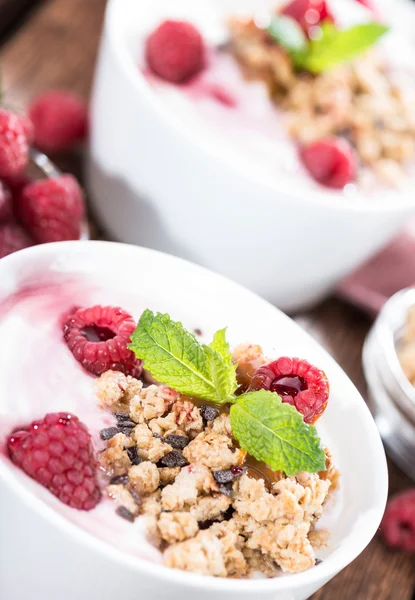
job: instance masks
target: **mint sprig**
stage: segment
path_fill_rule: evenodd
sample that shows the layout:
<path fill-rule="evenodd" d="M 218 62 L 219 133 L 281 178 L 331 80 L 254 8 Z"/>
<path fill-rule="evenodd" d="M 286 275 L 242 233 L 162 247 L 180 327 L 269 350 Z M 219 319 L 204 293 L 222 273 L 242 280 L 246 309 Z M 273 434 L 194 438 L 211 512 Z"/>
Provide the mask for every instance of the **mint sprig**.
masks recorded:
<path fill-rule="evenodd" d="M 210 348 L 220 354 L 224 360 L 228 365 L 232 365 L 232 355 L 230 350 L 229 345 L 226 339 L 226 331 L 227 327 L 217 331 L 214 335 L 213 340 L 209 345 Z"/>
<path fill-rule="evenodd" d="M 293 19 L 284 15 L 276 15 L 272 20 L 268 28 L 268 32 L 273 39 L 289 53 L 296 68 L 303 69 L 315 74 L 326 72 L 340 65 L 351 61 L 367 50 L 382 36 L 389 31 L 389 27 L 377 22 L 358 24 L 343 30 L 337 29 L 330 21 L 326 21 L 320 25 L 320 36 L 313 40 L 308 40 L 299 24 Z"/>
<path fill-rule="evenodd" d="M 222 404 L 234 401 L 233 394 L 237 387 L 235 369 L 230 360 L 225 360 L 221 354 L 215 350 L 199 343 L 194 335 L 184 329 L 180 322 L 175 322 L 166 314 L 154 313 L 147 309 L 143 313 L 131 339 L 130 349 L 134 351 L 136 356 L 144 360 L 145 368 L 157 379 L 183 394 L 200 398 Z M 216 344 L 220 343 L 219 337 Z"/>
<path fill-rule="evenodd" d="M 144 361 L 144 367 L 158 380 L 185 395 L 221 404 L 232 403 L 230 414 L 232 430 L 241 447 L 258 460 L 266 462 L 273 470 L 280 470 L 290 475 L 303 471 L 317 472 L 325 469 L 325 455 L 314 426 L 305 424 L 302 415 L 292 406 L 283 402 L 276 393 L 263 390 L 246 393 L 238 397 L 234 395 L 237 388 L 236 370 L 226 338 L 226 329 L 217 331 L 210 345 L 203 345 L 178 322 L 173 321 L 168 314 L 154 313 L 147 309 L 143 313 L 132 336 L 130 347 L 138 357 Z"/>
<path fill-rule="evenodd" d="M 230 414 L 232 431 L 242 448 L 257 459 L 266 463 L 274 470 L 280 470 L 289 475 L 294 475 L 300 471 L 317 472 L 325 469 L 325 454 L 321 446 L 315 427 L 304 423 L 302 416 L 294 407 L 286 403 L 282 403 L 281 399 L 276 393 L 264 390 L 260 390 L 241 395 L 238 399 L 236 404 L 231 407 Z"/>
<path fill-rule="evenodd" d="M 303 64 L 309 48 L 308 40 L 303 30 L 299 24 L 295 19 L 284 15 L 280 15 L 273 18 L 268 28 L 268 32 L 275 41 L 286 50 L 288 51 L 296 67 L 301 68 Z"/>

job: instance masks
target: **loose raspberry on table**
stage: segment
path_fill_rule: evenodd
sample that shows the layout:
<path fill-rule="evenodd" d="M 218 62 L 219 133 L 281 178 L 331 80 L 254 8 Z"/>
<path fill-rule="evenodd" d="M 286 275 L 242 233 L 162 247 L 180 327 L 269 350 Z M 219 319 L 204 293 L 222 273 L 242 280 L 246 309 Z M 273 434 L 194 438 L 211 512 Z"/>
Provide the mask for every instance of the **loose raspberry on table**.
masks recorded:
<path fill-rule="evenodd" d="M 281 397 L 282 401 L 293 405 L 304 417 L 305 423 L 314 423 L 325 410 L 329 396 L 329 383 L 325 373 L 305 360 L 297 358 L 282 357 L 258 368 L 255 372 L 250 383 L 248 391 L 263 389 L 275 392 Z"/>
<path fill-rule="evenodd" d="M 166 80 L 175 83 L 182 83 L 202 71 L 205 65 L 205 47 L 203 39 L 198 30 L 191 23 L 179 21 L 166 20 L 157 27 L 148 37 L 145 50 L 147 63 L 153 73 Z"/>
<path fill-rule="evenodd" d="M 75 143 L 84 139 L 88 129 L 88 112 L 86 104 L 81 97 L 71 92 L 62 90 L 49 90 L 35 98 L 29 108 L 29 115 L 34 127 L 34 142 L 37 147 L 46 152 L 56 152 L 66 150 Z"/>
<path fill-rule="evenodd" d="M 0 107 L 0 177 L 12 177 L 22 172 L 28 163 L 29 149 L 29 144 L 28 135 L 30 135 L 29 128 L 29 123 L 27 119 L 15 113 L 8 111 Z"/>
<path fill-rule="evenodd" d="M 332 137 L 334 138 L 329 138 L 321 139 L 304 146 L 300 150 L 300 157 L 303 163 L 313 178 L 321 184 L 328 187 L 340 189 L 344 187 L 356 178 L 357 170 L 357 160 L 355 151 L 349 142 L 345 139 Z"/>
<path fill-rule="evenodd" d="M 96 465 L 89 432 L 84 424 L 75 416 L 64 412 L 47 414 L 42 420 L 36 421 L 12 433 L 7 440 L 7 446 L 12 461 L 30 476 L 56 496 L 62 502 L 74 508 L 81 510 L 91 510 L 96 506 L 101 497 L 101 492 L 97 482 Z"/>
<path fill-rule="evenodd" d="M 399 549 L 411 552 L 415 552 L 415 488 L 394 496 L 388 503 L 381 525 L 381 531 L 386 542 L 391 548 Z"/>
<path fill-rule="evenodd" d="M 29 233 L 40 243 L 79 239 L 85 214 L 85 207 L 83 193 L 76 179 L 70 175 L 63 175 L 54 178 L 38 180 L 25 186 L 17 199 L 17 213 L 20 220 Z"/>
<path fill-rule="evenodd" d="M 288 16 L 296 20 L 301 26 L 306 34 L 310 36 L 312 28 L 317 26 L 327 20 L 334 23 L 334 18 L 329 9 L 325 0 L 293 0 L 282 9 L 281 14 Z"/>
<path fill-rule="evenodd" d="M 8 255 L 33 245 L 33 241 L 21 226 L 14 222 L 11 222 L 0 225 L 0 259 Z"/>
<path fill-rule="evenodd" d="M 69 348 L 75 357 L 88 372 L 99 375 L 109 370 L 119 371 L 137 378 L 142 374 L 142 363 L 127 346 L 130 342 L 130 338 L 136 326 L 133 317 L 121 308 L 109 306 L 102 307 L 98 305 L 90 308 L 78 308 L 66 317 L 63 327 L 64 337 Z"/>
<path fill-rule="evenodd" d="M 3 182 L 8 187 L 12 194 L 14 200 L 18 198 L 24 187 L 33 182 L 33 178 L 26 173 L 26 171 L 12 177 L 3 178 Z"/>
<path fill-rule="evenodd" d="M 10 189 L 2 182 L 0 182 L 0 224 L 11 220 L 13 215 L 12 196 Z"/>

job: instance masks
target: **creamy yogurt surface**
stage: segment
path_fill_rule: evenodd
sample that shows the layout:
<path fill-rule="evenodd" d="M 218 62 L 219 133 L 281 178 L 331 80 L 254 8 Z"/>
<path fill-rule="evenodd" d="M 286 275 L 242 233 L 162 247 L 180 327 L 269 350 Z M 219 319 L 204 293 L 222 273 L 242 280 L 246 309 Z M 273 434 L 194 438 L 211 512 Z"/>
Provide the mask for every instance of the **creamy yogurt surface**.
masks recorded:
<path fill-rule="evenodd" d="M 42 283 L 24 288 L 0 303 L 0 337 L 8 342 L 0 344 L 0 357 L 3 367 L 0 382 L 0 436 L 2 453 L 0 459 L 10 463 L 16 476 L 25 488 L 72 522 L 114 546 L 141 558 L 161 562 L 161 554 L 145 538 L 145 520 L 139 517 L 133 524 L 115 515 L 115 503 L 104 495 L 96 508 L 91 511 L 82 511 L 71 508 L 61 502 L 46 489 L 31 479 L 21 470 L 13 465 L 5 452 L 4 441 L 13 429 L 26 425 L 48 413 L 66 411 L 75 415 L 86 425 L 91 435 L 94 450 L 99 451 L 103 446 L 99 434 L 100 430 L 115 424 L 115 420 L 110 414 L 99 409 L 94 390 L 94 377 L 87 373 L 74 358 L 63 340 L 61 324 L 61 316 L 74 306 L 91 305 L 104 302 L 110 294 L 113 303 L 116 293 L 90 287 L 84 282 L 69 279 Z M 140 315 L 140 303 L 123 294 L 119 301 L 136 315 Z"/>

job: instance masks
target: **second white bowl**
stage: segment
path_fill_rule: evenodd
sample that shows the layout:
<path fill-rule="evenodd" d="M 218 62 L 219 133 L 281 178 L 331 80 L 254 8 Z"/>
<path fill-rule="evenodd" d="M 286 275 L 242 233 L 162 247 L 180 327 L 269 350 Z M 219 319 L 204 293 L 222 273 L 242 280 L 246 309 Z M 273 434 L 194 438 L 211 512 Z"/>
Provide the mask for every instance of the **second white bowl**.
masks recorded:
<path fill-rule="evenodd" d="M 174 4 L 167 0 L 111 0 L 108 6 L 92 102 L 91 154 L 88 169 L 89 187 L 96 212 L 107 230 L 116 239 L 157 249 L 183 257 L 213 269 L 245 285 L 285 310 L 294 310 L 310 304 L 329 292 L 339 279 L 387 242 L 415 210 L 413 198 L 398 196 L 367 199 L 359 196 L 351 200 L 327 191 L 308 190 L 306 186 L 286 185 L 267 182 L 246 166 L 227 160 L 220 143 L 211 145 L 190 126 L 186 127 L 151 88 L 139 68 L 139 37 L 153 29 L 162 18 L 185 18 L 203 25 L 207 4 L 178 0 Z M 221 18 L 236 11 L 254 12 L 260 8 L 275 4 L 274 0 L 211 0 L 208 6 Z"/>

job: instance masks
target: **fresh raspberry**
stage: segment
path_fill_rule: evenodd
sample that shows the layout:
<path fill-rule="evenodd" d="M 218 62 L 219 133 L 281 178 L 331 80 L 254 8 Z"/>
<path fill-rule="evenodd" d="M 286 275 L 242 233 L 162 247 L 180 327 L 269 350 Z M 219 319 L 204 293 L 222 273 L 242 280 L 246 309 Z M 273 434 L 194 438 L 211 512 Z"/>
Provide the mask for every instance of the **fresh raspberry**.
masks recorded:
<path fill-rule="evenodd" d="M 357 2 L 358 2 L 370 11 L 375 18 L 379 20 L 381 19 L 381 13 L 376 3 L 376 0 L 357 0 Z"/>
<path fill-rule="evenodd" d="M 31 120 L 28 116 L 24 115 L 20 115 L 20 117 L 21 123 L 27 139 L 29 146 L 33 144 L 34 140 L 34 126 Z"/>
<path fill-rule="evenodd" d="M 37 180 L 24 187 L 17 200 L 17 214 L 23 225 L 34 238 L 40 243 L 79 239 L 85 212 L 83 193 L 76 179 L 70 175 L 62 175 L 56 178 Z"/>
<path fill-rule="evenodd" d="M 75 357 L 88 372 L 99 375 L 108 370 L 120 371 L 126 375 L 130 375 L 137 378 L 142 374 L 142 363 L 126 345 L 130 343 L 130 338 L 136 326 L 133 317 L 121 308 L 108 306 L 104 307 L 96 305 L 90 308 L 79 308 L 69 314 L 66 318 L 63 325 L 64 337 L 69 348 Z"/>
<path fill-rule="evenodd" d="M 34 180 L 27 173 L 23 172 L 13 177 L 2 178 L 4 182 L 11 192 L 12 196 L 14 200 L 18 198 L 24 187 L 25 187 Z"/>
<path fill-rule="evenodd" d="M 337 138 L 324 138 L 316 141 L 304 146 L 300 149 L 300 156 L 303 163 L 313 178 L 319 183 L 328 187 L 340 189 L 355 179 L 357 171 L 357 160 L 355 152 L 351 145 L 345 139 Z"/>
<path fill-rule="evenodd" d="M 281 397 L 282 401 L 295 406 L 298 411 L 303 414 L 305 423 L 314 423 L 324 411 L 327 405 L 329 394 L 329 382 L 324 372 L 306 361 L 298 358 L 281 357 L 275 361 L 260 367 L 255 371 L 249 386 L 248 391 L 263 389 L 275 392 Z"/>
<path fill-rule="evenodd" d="M 0 177 L 11 177 L 16 175 L 23 171 L 28 161 L 29 146 L 28 137 L 28 121 L 20 116 L 4 109 L 0 107 Z"/>
<path fill-rule="evenodd" d="M 2 182 L 0 182 L 0 223 L 4 223 L 11 220 L 13 214 L 12 199 L 12 195 L 10 189 Z"/>
<path fill-rule="evenodd" d="M 301 26 L 306 34 L 309 36 L 312 29 L 327 20 L 334 23 L 334 18 L 329 9 L 325 0 L 294 0 L 282 9 L 281 14 L 288 16 L 296 20 Z"/>
<path fill-rule="evenodd" d="M 23 249 L 33 245 L 33 241 L 20 225 L 13 222 L 7 223 L 0 226 L 0 259 L 12 253 Z"/>
<path fill-rule="evenodd" d="M 88 129 L 88 112 L 86 104 L 79 96 L 71 92 L 60 90 L 50 90 L 39 95 L 32 103 L 29 108 L 29 115 L 34 127 L 34 142 L 37 147 L 46 152 L 56 152 L 66 150 L 75 143 L 84 139 Z"/>
<path fill-rule="evenodd" d="M 7 440 L 7 444 L 11 460 L 32 478 L 45 487 L 62 502 L 74 508 L 81 510 L 91 510 L 96 506 L 101 497 L 101 492 L 97 482 L 95 460 L 90 435 L 85 425 L 75 416 L 64 412 L 47 414 L 44 418 L 12 433 Z"/>
<path fill-rule="evenodd" d="M 381 530 L 386 542 L 390 547 L 411 552 L 415 552 L 415 489 L 411 489 L 397 495 L 390 500 L 387 506 L 381 525 Z"/>
<path fill-rule="evenodd" d="M 205 65 L 205 48 L 203 38 L 197 29 L 190 23 L 179 21 L 167 20 L 162 23 L 151 33 L 146 42 L 146 59 L 149 67 L 157 76 L 174 83 L 182 83 L 201 71 Z"/>

